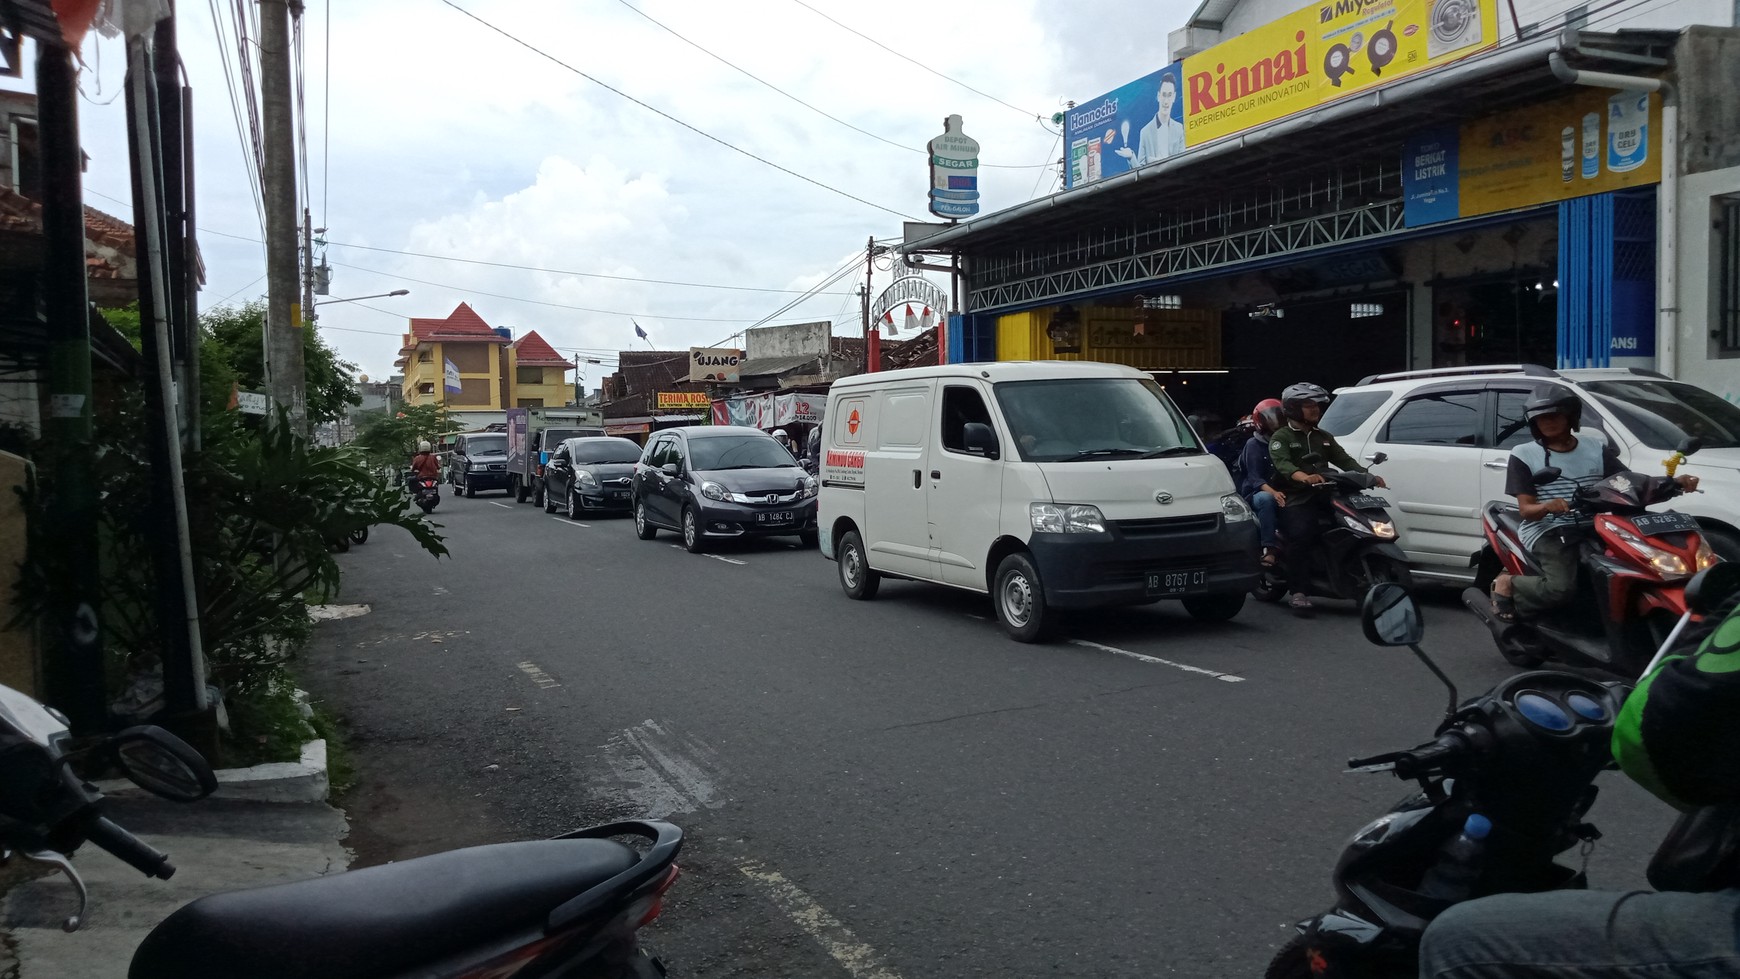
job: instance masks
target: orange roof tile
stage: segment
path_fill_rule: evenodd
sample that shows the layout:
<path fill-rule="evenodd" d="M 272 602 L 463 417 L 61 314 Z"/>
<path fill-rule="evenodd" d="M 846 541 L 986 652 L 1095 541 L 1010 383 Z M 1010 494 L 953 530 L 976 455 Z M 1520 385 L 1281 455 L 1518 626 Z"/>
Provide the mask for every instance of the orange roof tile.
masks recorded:
<path fill-rule="evenodd" d="M 536 331 L 530 331 L 523 337 L 513 343 L 517 356 L 517 363 L 522 366 L 560 366 L 572 368 L 572 364 L 543 339 Z"/>

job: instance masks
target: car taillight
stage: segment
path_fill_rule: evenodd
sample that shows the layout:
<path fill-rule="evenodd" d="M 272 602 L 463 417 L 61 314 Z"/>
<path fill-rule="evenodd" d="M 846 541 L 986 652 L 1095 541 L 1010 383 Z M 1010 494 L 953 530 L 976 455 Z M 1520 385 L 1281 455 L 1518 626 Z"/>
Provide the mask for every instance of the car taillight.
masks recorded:
<path fill-rule="evenodd" d="M 637 930 L 653 922 L 662 912 L 662 897 L 674 884 L 680 875 L 680 867 L 673 863 L 665 876 L 653 892 L 645 911 L 633 927 Z"/>
<path fill-rule="evenodd" d="M 544 467 L 541 463 L 534 466 L 534 475 L 540 477 L 544 475 Z"/>

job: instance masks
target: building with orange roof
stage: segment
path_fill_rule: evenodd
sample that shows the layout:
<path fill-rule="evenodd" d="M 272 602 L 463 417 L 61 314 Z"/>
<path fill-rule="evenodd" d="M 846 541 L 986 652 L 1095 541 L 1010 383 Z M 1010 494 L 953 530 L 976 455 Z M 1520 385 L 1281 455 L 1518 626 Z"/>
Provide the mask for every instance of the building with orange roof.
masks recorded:
<path fill-rule="evenodd" d="M 402 389 L 406 405 L 440 403 L 456 410 L 491 411 L 513 407 L 562 406 L 573 396 L 563 376 L 573 366 L 533 330 L 515 342 L 508 327 L 492 327 L 466 303 L 462 302 L 445 318 L 411 317 L 395 366 L 403 372 Z"/>

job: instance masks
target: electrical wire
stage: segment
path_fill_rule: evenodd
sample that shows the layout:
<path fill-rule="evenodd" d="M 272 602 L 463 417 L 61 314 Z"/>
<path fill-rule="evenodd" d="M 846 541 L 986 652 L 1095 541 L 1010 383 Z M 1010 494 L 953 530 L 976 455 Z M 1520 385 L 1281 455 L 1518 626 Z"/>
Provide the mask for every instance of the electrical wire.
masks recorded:
<path fill-rule="evenodd" d="M 1029 201 L 1038 195 L 1040 183 L 1043 181 L 1045 174 L 1041 173 L 1036 179 L 1034 187 L 1029 196 Z M 1052 144 L 1052 148 L 1051 152 L 1055 153 L 1061 145 L 1062 137 L 1060 133 Z M 1049 167 L 1055 164 L 1048 162 L 1045 166 Z"/>
<path fill-rule="evenodd" d="M 620 4 L 671 35 L 732 69 L 794 102 L 838 124 L 870 138 L 904 151 L 929 155 L 926 148 L 909 146 L 869 131 L 836 116 L 758 76 L 678 32 L 650 15 L 627 0 L 617 0 Z M 1029 165 L 995 164 L 980 161 L 979 166 L 987 168 L 1026 170 L 1035 168 Z"/>
<path fill-rule="evenodd" d="M 509 40 L 567 70 L 692 132 L 742 155 L 827 191 L 880 211 L 917 222 L 917 217 L 898 210 L 877 204 L 783 166 L 711 134 L 624 92 L 536 47 L 460 6 L 452 0 L 439 0 L 444 4 Z"/>
<path fill-rule="evenodd" d="M 791 0 L 818 16 L 888 52 L 937 76 L 990 100 L 994 101 L 1028 117 L 1038 119 L 1040 115 L 1019 107 L 932 68 L 921 61 L 910 57 L 857 30 L 846 25 L 812 6 L 804 0 Z"/>
<path fill-rule="evenodd" d="M 522 271 L 531 271 L 549 274 L 684 287 L 762 293 L 806 294 L 807 290 L 753 287 L 648 278 L 577 271 L 481 260 L 332 241 L 325 241 L 326 246 L 345 248 Z M 244 241 L 256 241 L 248 237 L 207 229 L 202 229 L 208 233 Z M 851 295 L 851 293 L 837 293 L 841 295 Z"/>
<path fill-rule="evenodd" d="M 208 0 L 219 50 L 219 63 L 223 71 L 226 89 L 229 97 L 244 168 L 249 178 L 249 185 L 262 235 L 262 254 L 265 223 L 262 183 L 255 168 L 257 161 L 250 151 L 249 141 L 244 127 L 242 106 L 238 95 L 236 78 L 227 55 L 223 24 L 218 0 Z"/>
<path fill-rule="evenodd" d="M 330 75 L 331 53 L 331 14 L 332 0 L 325 0 L 324 6 L 325 18 L 325 48 L 323 56 L 323 90 L 324 102 L 322 126 L 322 153 L 323 161 L 322 184 L 322 227 L 329 227 L 330 153 L 330 102 L 331 90 Z"/>

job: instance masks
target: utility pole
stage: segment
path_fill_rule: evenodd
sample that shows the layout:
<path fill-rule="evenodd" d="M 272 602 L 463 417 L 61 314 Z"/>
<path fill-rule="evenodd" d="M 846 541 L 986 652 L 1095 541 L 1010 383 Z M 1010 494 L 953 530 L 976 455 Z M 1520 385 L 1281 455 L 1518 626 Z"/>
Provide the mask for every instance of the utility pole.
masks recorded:
<path fill-rule="evenodd" d="M 575 372 L 574 383 L 574 405 L 577 409 L 582 406 L 583 396 L 583 388 L 581 376 L 581 358 L 579 354 L 575 352 L 573 359 Z"/>
<path fill-rule="evenodd" d="M 298 292 L 298 249 L 296 219 L 295 151 L 291 83 L 290 15 L 301 13 L 301 0 L 260 0 L 260 57 L 263 145 L 262 175 L 266 226 L 268 298 L 264 340 L 264 361 L 268 394 L 274 408 L 287 408 L 292 430 L 306 436 L 306 389 L 302 316 L 305 310 Z"/>
<path fill-rule="evenodd" d="M 866 253 L 866 276 L 862 296 L 862 320 L 864 344 L 864 359 L 862 369 L 865 374 L 871 372 L 870 349 L 870 294 L 872 287 L 872 278 L 874 266 L 875 240 L 873 235 L 868 237 Z"/>

